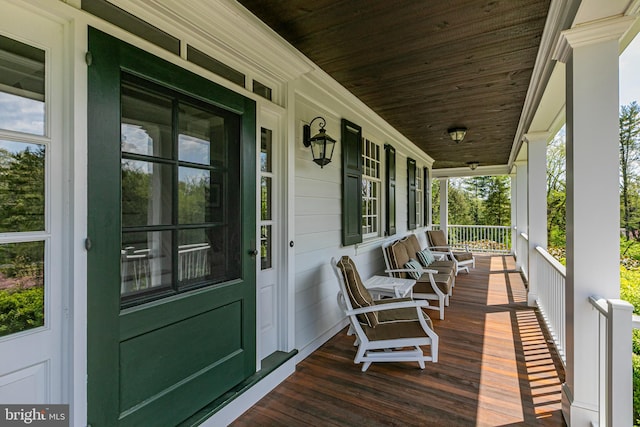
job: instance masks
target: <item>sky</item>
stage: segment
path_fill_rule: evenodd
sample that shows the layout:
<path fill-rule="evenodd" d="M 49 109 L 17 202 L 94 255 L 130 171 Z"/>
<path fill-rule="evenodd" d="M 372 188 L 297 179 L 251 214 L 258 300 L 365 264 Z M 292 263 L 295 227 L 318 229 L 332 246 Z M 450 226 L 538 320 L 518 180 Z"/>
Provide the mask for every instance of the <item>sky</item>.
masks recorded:
<path fill-rule="evenodd" d="M 620 105 L 627 105 L 633 101 L 640 103 L 640 35 L 637 35 L 620 57 L 619 77 L 620 79 Z"/>

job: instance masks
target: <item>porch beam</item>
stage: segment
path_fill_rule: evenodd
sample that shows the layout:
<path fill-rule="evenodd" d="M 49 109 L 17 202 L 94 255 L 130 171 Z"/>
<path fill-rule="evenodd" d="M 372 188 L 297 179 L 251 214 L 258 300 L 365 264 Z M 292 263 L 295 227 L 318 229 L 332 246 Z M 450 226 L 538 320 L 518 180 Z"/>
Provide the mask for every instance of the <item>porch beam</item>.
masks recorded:
<path fill-rule="evenodd" d="M 619 39 L 629 26 L 627 16 L 598 21 L 563 32 L 558 47 L 556 57 L 566 63 L 567 169 L 567 239 L 566 317 L 567 332 L 566 347 L 566 382 L 563 386 L 562 405 L 564 415 L 569 425 L 598 425 L 600 419 L 598 376 L 599 368 L 598 315 L 594 313 L 588 299 L 591 295 L 600 295 L 606 299 L 619 299 L 619 177 L 618 150 L 619 70 Z M 632 391 L 619 390 L 623 395 Z"/>
<path fill-rule="evenodd" d="M 527 144 L 527 156 L 528 160 L 527 171 L 527 203 L 528 225 L 528 305 L 532 307 L 536 306 L 538 295 L 538 282 L 543 279 L 538 275 L 538 263 L 540 259 L 537 255 L 536 247 L 539 246 L 547 250 L 547 219 L 546 176 L 547 169 L 546 160 L 546 153 L 547 143 L 550 138 L 550 132 L 533 132 L 525 134 L 525 140 Z"/>

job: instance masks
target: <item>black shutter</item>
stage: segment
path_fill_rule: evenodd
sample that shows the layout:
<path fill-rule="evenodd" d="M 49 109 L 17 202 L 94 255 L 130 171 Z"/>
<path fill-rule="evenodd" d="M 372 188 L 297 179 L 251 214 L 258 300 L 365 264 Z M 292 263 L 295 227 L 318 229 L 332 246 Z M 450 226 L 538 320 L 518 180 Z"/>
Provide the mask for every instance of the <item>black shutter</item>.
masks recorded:
<path fill-rule="evenodd" d="M 386 176 L 386 233 L 389 237 L 396 233 L 396 151 L 393 146 L 387 144 L 385 145 L 386 169 L 385 168 Z"/>
<path fill-rule="evenodd" d="M 428 227 L 429 223 L 429 219 L 431 215 L 431 208 L 430 210 L 431 202 L 431 183 L 429 179 L 429 170 L 426 166 L 423 169 L 423 199 L 424 197 L 423 206 L 423 225 Z"/>
<path fill-rule="evenodd" d="M 416 222 L 416 167 L 416 161 L 408 157 L 407 162 L 408 192 L 408 198 L 407 196 L 408 204 L 407 210 L 408 214 L 408 229 L 411 230 L 415 229 L 417 227 Z"/>
<path fill-rule="evenodd" d="M 362 132 L 361 127 L 342 118 L 341 134 L 342 154 L 342 242 L 343 246 L 351 245 L 362 242 L 362 165 Z"/>

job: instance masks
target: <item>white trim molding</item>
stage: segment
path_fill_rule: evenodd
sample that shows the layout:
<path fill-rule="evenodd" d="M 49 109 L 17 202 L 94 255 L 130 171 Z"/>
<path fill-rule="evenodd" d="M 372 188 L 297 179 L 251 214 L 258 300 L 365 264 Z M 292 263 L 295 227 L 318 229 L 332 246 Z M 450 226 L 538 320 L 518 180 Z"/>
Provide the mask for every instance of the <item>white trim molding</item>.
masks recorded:
<path fill-rule="evenodd" d="M 578 25 L 571 29 L 563 31 L 560 35 L 553 56 L 553 58 L 561 62 L 566 63 L 573 48 L 585 46 L 596 43 L 612 40 L 619 40 L 633 25 L 637 18 L 633 16 L 618 16 Z"/>

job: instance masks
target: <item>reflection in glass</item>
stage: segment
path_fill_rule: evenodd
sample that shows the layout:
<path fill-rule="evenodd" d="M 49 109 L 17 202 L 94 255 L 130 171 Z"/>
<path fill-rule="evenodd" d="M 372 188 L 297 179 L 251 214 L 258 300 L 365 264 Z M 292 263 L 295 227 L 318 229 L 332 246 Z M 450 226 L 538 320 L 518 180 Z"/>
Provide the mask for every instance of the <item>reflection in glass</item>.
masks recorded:
<path fill-rule="evenodd" d="M 222 174 L 202 169 L 183 167 L 179 167 L 179 186 L 178 190 L 179 224 L 199 224 L 207 222 L 219 222 L 223 220 L 223 213 L 221 199 L 221 193 L 223 186 L 223 181 Z"/>
<path fill-rule="evenodd" d="M 228 226 L 180 230 L 178 234 L 178 274 L 180 286 L 188 286 L 205 280 L 214 283 L 219 283 L 240 277 L 241 268 L 240 249 L 240 235 L 230 235 Z"/>
<path fill-rule="evenodd" d="M 168 98 L 150 93 L 124 83 L 121 94 L 122 109 L 121 126 L 121 148 L 122 152 L 132 153 L 165 158 L 172 158 L 172 137 L 171 133 L 172 115 L 172 101 Z"/>
<path fill-rule="evenodd" d="M 171 224 L 172 190 L 172 169 L 170 165 L 150 162 L 122 159 L 122 227 L 150 225 Z"/>
<path fill-rule="evenodd" d="M 272 268 L 272 225 L 262 225 L 261 228 L 261 270 Z"/>
<path fill-rule="evenodd" d="M 45 192 L 45 149 L 43 145 L 0 140 L 0 232 L 19 232 L 44 230 Z"/>
<path fill-rule="evenodd" d="M 226 157 L 226 141 L 225 122 L 224 118 L 216 115 L 210 111 L 205 110 L 180 103 L 179 115 L 178 159 L 182 161 L 206 165 L 224 166 Z"/>
<path fill-rule="evenodd" d="M 171 287 L 172 279 L 172 240 L 170 231 L 156 231 L 154 232 L 123 232 L 122 237 L 121 262 L 121 295 L 123 300 L 145 293 L 152 293 L 162 289 Z"/>
<path fill-rule="evenodd" d="M 0 36 L 0 96 L 0 128 L 8 130 L 38 135 L 45 135 L 45 51 L 36 48 L 6 37 Z"/>
<path fill-rule="evenodd" d="M 272 209 L 271 196 L 272 182 L 272 178 L 263 176 L 261 179 L 261 220 L 272 220 Z"/>
<path fill-rule="evenodd" d="M 260 161 L 261 171 L 266 172 L 272 172 L 272 131 L 268 129 L 262 128 L 261 131 L 261 146 Z"/>
<path fill-rule="evenodd" d="M 0 244 L 0 336 L 4 336 L 44 325 L 44 241 L 30 242 Z"/>

